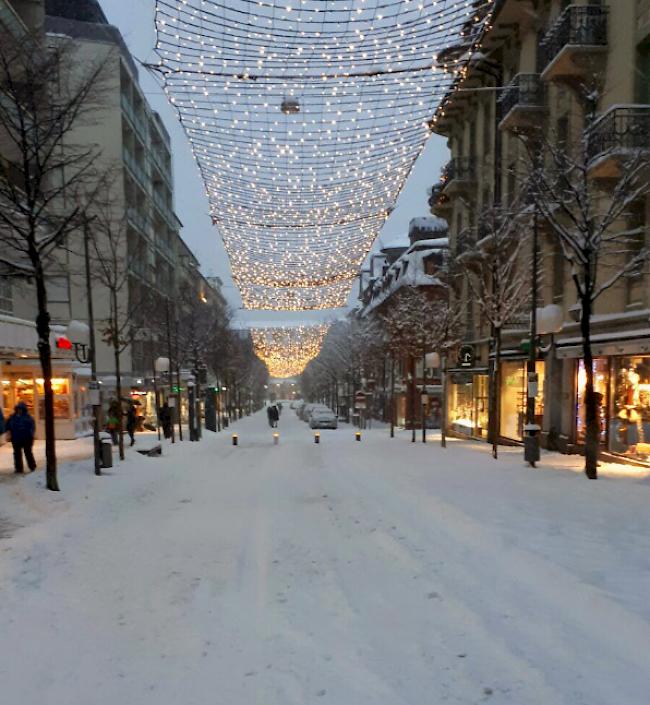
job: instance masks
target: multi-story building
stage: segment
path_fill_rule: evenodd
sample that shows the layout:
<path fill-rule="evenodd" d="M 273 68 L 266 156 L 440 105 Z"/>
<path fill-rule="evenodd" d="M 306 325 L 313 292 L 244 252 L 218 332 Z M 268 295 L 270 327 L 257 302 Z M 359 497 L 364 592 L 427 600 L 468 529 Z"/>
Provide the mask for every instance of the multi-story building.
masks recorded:
<path fill-rule="evenodd" d="M 360 270 L 359 315 L 363 317 L 380 316 L 386 314 L 396 305 L 406 288 L 423 290 L 429 298 L 446 297 L 445 269 L 448 250 L 447 227 L 445 221 L 437 218 L 415 218 L 410 222 L 408 240 L 389 242 L 377 253 L 371 255 L 369 266 Z M 386 394 L 387 370 L 383 370 L 381 383 L 377 383 L 371 400 L 374 414 L 383 416 L 389 412 L 398 426 L 416 427 L 421 423 L 422 409 L 430 427 L 439 427 L 441 402 L 440 370 L 427 367 L 422 359 L 413 360 L 407 355 L 397 355 L 393 372 L 392 409 L 388 409 L 389 399 Z"/>
<path fill-rule="evenodd" d="M 217 283 L 210 283 L 200 274 L 199 263 L 180 236 L 181 224 L 174 211 L 174 194 L 170 138 L 159 116 L 149 105 L 138 83 L 138 69 L 117 28 L 109 24 L 97 0 L 0 0 L 0 22 L 9 23 L 15 31 L 44 31 L 51 41 L 72 41 L 82 63 L 85 58 L 89 66 L 104 61 L 100 101 L 71 137 L 75 143 L 91 145 L 99 154 L 95 164 L 98 175 L 108 178 L 90 228 L 100 245 L 109 235 L 117 245 L 118 265 L 128 273 L 116 294 L 124 345 L 120 360 L 124 393 L 139 394 L 144 407 L 152 407 L 151 382 L 155 357 L 168 355 L 167 337 L 163 329 L 168 306 L 173 319 L 177 312 L 180 291 L 189 291 L 191 297 L 226 308 Z M 70 320 L 88 320 L 82 230 L 52 257 L 47 282 L 49 308 L 55 330 L 60 335 Z M 69 359 L 71 355 L 55 348 L 55 356 L 63 359 L 60 364 L 55 361 L 57 434 L 66 438 L 83 431 L 90 419 L 84 395 L 88 373 L 85 367 Z M 111 292 L 98 276 L 92 286 L 96 332 L 96 354 L 98 375 L 108 398 L 115 383 L 114 349 L 103 338 L 111 312 Z M 15 367 L 10 376 L 4 364 L 2 370 L 5 410 L 20 398 L 34 400 L 32 405 L 38 422 L 40 418 L 37 357 L 35 346 L 30 356 L 31 371 Z M 35 319 L 35 297 L 30 283 L 0 278 L 0 311 L 28 322 Z M 0 353 L 6 353 L 0 339 Z"/>
<path fill-rule="evenodd" d="M 634 152 L 649 154 L 650 146 L 650 1 L 628 0 L 571 3 L 560 0 L 496 0 L 491 21 L 480 41 L 480 48 L 431 121 L 435 132 L 447 137 L 452 157 L 440 183 L 433 187 L 430 203 L 432 212 L 448 219 L 451 250 L 458 256 L 475 244 L 488 210 L 507 207 L 519 197 L 526 181 L 526 149 L 534 142 L 553 144 L 575 159 L 589 134 L 588 172 L 590 185 L 605 203 L 611 198 L 622 160 Z M 602 448 L 643 461 L 650 457 L 650 277 L 641 267 L 625 276 L 599 298 L 592 318 L 597 392 L 601 395 Z M 584 441 L 584 388 L 585 382 L 574 283 L 558 238 L 544 222 L 538 220 L 541 269 L 538 281 L 541 306 L 552 304 L 560 306 L 565 324 L 552 341 L 545 336 L 537 368 L 540 379 L 537 412 L 546 444 L 570 452 L 578 451 Z M 474 437 L 486 438 L 488 376 L 492 363 L 490 326 L 477 315 L 477 307 L 466 288 L 460 296 L 464 319 L 464 343 L 474 349 L 473 367 L 451 371 L 449 421 L 460 420 Z M 500 437 L 517 441 L 522 439 L 527 397 L 525 351 L 521 340 L 528 338 L 529 316 L 525 312 L 505 330 L 500 395 Z M 647 188 L 633 203 L 628 217 L 615 226 L 638 233 L 630 248 L 637 251 L 648 245 L 649 194 Z M 467 47 L 458 47 L 438 59 L 451 64 Z M 620 266 L 620 262 L 611 260 L 602 266 Z"/>

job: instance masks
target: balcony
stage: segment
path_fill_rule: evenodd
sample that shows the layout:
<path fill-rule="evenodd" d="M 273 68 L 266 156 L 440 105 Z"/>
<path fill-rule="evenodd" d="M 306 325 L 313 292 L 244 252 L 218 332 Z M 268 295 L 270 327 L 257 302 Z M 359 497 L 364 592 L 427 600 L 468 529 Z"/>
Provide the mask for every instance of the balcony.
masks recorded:
<path fill-rule="evenodd" d="M 523 131 L 540 125 L 539 119 L 544 109 L 544 85 L 539 74 L 517 74 L 504 90 L 500 99 L 500 107 L 502 118 L 498 127 L 503 130 L 510 130 Z"/>
<path fill-rule="evenodd" d="M 440 182 L 433 186 L 428 201 L 429 207 L 432 214 L 445 219 L 448 219 L 453 209 L 453 206 L 447 194 L 443 193 L 444 183 Z"/>
<path fill-rule="evenodd" d="M 551 80 L 574 80 L 583 78 L 589 69 L 595 73 L 599 67 L 594 63 L 602 58 L 607 46 L 607 23 L 608 13 L 607 8 L 597 5 L 570 5 L 562 13 L 540 42 L 539 51 L 539 59 L 542 79 L 546 81 Z"/>
<path fill-rule="evenodd" d="M 647 158 L 650 154 L 650 105 L 615 106 L 597 119 L 589 129 L 588 142 L 588 155 L 590 162 L 590 175 L 597 179 L 614 179 L 620 177 L 625 163 L 636 154 L 644 153 Z"/>
<path fill-rule="evenodd" d="M 143 143 L 147 144 L 147 130 L 145 122 L 137 113 L 128 96 L 121 92 L 121 104 L 124 114 L 126 114 L 129 121 L 134 130 L 139 136 Z"/>
<path fill-rule="evenodd" d="M 471 157 L 458 157 L 451 160 L 446 166 L 443 171 L 443 194 L 450 196 L 465 192 L 471 188 L 476 182 L 476 158 Z"/>
<path fill-rule="evenodd" d="M 147 237 L 151 237 L 151 231 L 149 219 L 140 211 L 134 207 L 129 207 L 127 210 L 127 217 L 132 226 Z"/>
<path fill-rule="evenodd" d="M 146 192 L 148 191 L 148 177 L 143 167 L 137 162 L 135 158 L 125 146 L 123 149 L 123 160 L 135 179 Z"/>

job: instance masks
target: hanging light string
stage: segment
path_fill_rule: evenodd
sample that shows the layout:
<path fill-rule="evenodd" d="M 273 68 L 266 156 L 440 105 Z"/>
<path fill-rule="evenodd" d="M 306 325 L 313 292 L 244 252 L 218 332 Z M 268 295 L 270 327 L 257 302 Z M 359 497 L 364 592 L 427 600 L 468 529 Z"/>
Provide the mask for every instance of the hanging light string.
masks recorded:
<path fill-rule="evenodd" d="M 259 358 L 267 365 L 271 377 L 280 378 L 287 378 L 297 376 L 302 372 L 309 361 L 317 356 L 330 324 L 320 324 L 318 325 L 265 328 L 252 328 L 251 333 L 254 349 Z"/>
<path fill-rule="evenodd" d="M 429 119 L 467 65 L 467 56 L 478 47 L 482 28 L 489 19 L 492 0 L 286 0 L 156 0 L 157 52 L 165 89 L 186 130 L 206 188 L 213 220 L 223 239 L 235 283 L 239 287 L 245 308 L 294 310 L 335 308 L 345 305 L 352 280 L 383 225 L 430 132 Z"/>

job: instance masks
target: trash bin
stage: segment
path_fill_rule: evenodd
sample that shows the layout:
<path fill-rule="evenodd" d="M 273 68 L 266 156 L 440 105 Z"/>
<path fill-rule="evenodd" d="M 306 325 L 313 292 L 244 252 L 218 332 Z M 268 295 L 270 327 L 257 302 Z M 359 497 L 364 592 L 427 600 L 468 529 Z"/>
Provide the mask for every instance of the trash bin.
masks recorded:
<path fill-rule="evenodd" d="M 539 425 L 535 424 L 526 424 L 524 427 L 524 455 L 525 461 L 529 463 L 534 467 L 534 464 L 540 460 L 540 442 L 539 433 L 541 429 Z"/>
<path fill-rule="evenodd" d="M 112 457 L 112 442 L 110 437 L 106 438 L 102 438 L 100 441 L 101 451 L 101 462 L 102 468 L 110 468 L 113 466 Z"/>

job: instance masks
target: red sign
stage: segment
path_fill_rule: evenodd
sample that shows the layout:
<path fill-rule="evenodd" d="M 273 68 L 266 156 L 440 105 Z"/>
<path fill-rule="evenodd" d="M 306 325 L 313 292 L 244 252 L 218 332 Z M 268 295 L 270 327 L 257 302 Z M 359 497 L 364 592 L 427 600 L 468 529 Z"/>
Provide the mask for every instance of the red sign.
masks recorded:
<path fill-rule="evenodd" d="M 73 346 L 70 340 L 65 337 L 66 336 L 61 336 L 56 339 L 56 347 L 60 349 L 71 350 Z"/>

